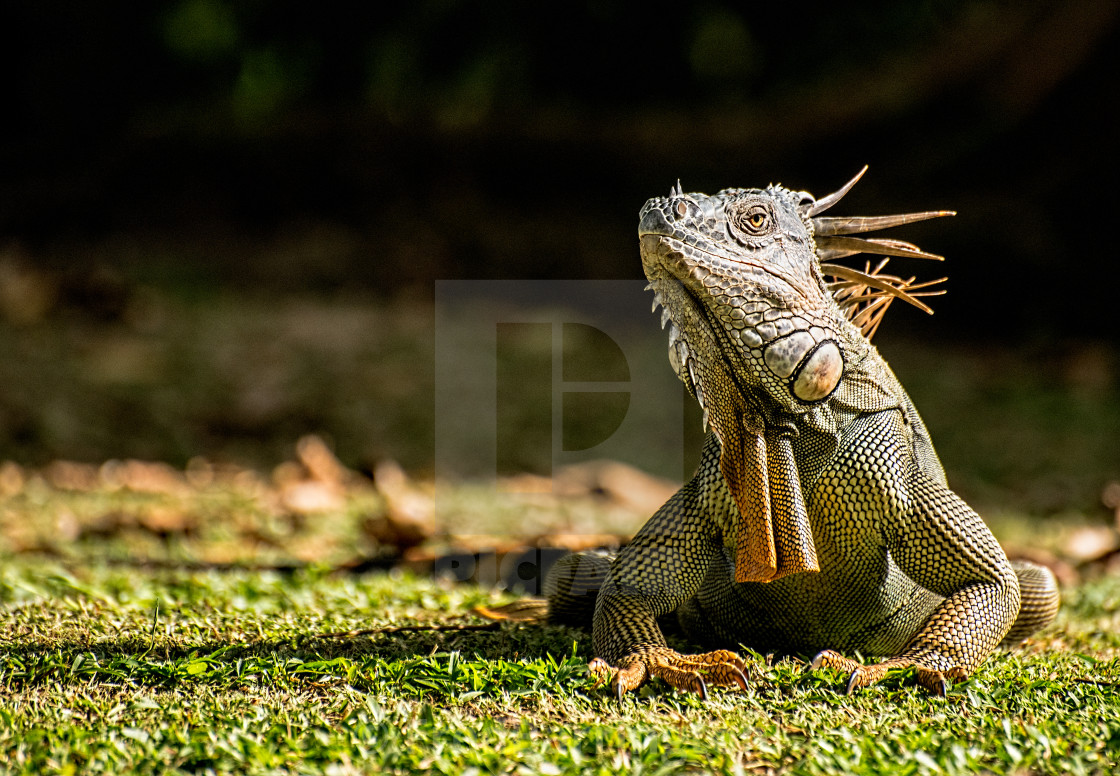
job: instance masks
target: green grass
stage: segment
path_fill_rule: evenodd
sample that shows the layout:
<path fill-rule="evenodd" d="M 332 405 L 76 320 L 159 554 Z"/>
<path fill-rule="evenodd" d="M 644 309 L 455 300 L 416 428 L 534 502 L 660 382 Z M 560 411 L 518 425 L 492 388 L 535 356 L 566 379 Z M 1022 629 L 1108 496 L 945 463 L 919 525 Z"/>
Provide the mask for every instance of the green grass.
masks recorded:
<path fill-rule="evenodd" d="M 806 673 L 797 659 L 756 660 L 748 693 L 714 690 L 708 702 L 652 683 L 620 705 L 588 679 L 589 638 L 577 630 L 504 625 L 494 630 L 391 631 L 348 637 L 322 637 L 338 631 L 471 622 L 470 606 L 497 599 L 490 592 L 397 574 L 343 575 L 315 569 L 293 573 L 146 571 L 8 557 L 0 573 L 0 771 L 15 773 L 614 773 L 621 769 L 637 773 L 1114 773 L 1120 766 L 1120 580 L 1106 577 L 1069 592 L 1059 621 L 1025 650 L 998 654 L 944 699 L 930 697 L 900 675 L 850 698 L 842 694 L 843 678 L 834 672 Z"/>
<path fill-rule="evenodd" d="M 745 693 L 713 689 L 707 702 L 654 681 L 620 703 L 588 678 L 589 635 L 566 627 L 484 626 L 470 611 L 478 603 L 504 603 L 508 595 L 405 573 L 348 574 L 345 564 L 386 554 L 373 527 L 394 509 L 388 496 L 351 471 L 321 481 L 289 460 L 267 475 L 197 459 L 183 471 L 134 461 L 97 466 L 59 462 L 38 470 L 0 462 L 0 773 L 143 774 L 571 773 L 874 774 L 1111 774 L 1120 772 L 1120 577 L 1088 568 L 1081 584 L 1065 591 L 1058 621 L 1022 649 L 994 654 L 969 680 L 952 688 L 946 698 L 931 697 L 903 673 L 850 697 L 838 672 L 806 672 L 803 658 L 751 656 L 750 689 Z M 512 496 L 484 483 L 440 482 L 434 501 L 437 530 L 422 550 L 553 535 L 635 530 L 649 510 L 613 502 L 606 494 Z M 1016 544 L 1059 551 L 1073 531 L 1103 522 L 1095 511 L 1038 521 L 1010 507 L 994 524 L 999 536 Z M 293 485 L 318 485 L 327 500 L 312 508 L 290 499 Z M 432 483 L 413 482 L 412 493 L 432 500 Z"/>

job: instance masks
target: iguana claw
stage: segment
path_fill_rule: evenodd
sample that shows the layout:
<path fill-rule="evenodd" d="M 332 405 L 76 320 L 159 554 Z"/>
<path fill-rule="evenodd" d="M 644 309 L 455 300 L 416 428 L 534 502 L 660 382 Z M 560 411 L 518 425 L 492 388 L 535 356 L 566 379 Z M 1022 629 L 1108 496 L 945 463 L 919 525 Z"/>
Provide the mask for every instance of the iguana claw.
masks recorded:
<path fill-rule="evenodd" d="M 709 697 L 706 684 L 702 677 L 697 677 L 694 682 L 694 689 L 703 701 L 707 701 Z"/>
<path fill-rule="evenodd" d="M 811 671 L 823 668 L 834 668 L 850 674 L 844 693 L 850 695 L 881 680 L 890 670 L 910 668 L 915 669 L 917 683 L 936 696 L 943 697 L 947 694 L 951 682 L 956 682 L 967 678 L 967 672 L 962 666 L 955 666 L 944 671 L 927 667 L 913 660 L 905 658 L 898 658 L 866 666 L 850 658 L 845 657 L 831 650 L 825 650 L 815 656 L 810 666 Z"/>
<path fill-rule="evenodd" d="M 704 701 L 708 699 L 708 684 L 727 686 L 734 685 L 745 691 L 748 685 L 745 673 L 746 665 L 738 655 L 728 650 L 721 650 L 695 655 L 682 655 L 663 646 L 637 654 L 632 654 L 618 661 L 619 666 L 612 666 L 601 658 L 595 658 L 588 665 L 589 671 L 596 679 L 596 687 L 610 681 L 620 701 L 626 692 L 636 689 L 651 677 L 661 678 L 676 689 L 697 693 Z"/>

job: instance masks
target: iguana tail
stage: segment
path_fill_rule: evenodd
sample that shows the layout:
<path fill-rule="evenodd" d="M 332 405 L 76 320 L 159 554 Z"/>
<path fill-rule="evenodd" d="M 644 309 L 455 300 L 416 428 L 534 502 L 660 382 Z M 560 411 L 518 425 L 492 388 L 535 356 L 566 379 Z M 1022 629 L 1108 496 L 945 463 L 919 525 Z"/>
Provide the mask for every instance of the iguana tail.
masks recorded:
<path fill-rule="evenodd" d="M 591 629 L 596 599 L 615 556 L 614 552 L 590 551 L 567 555 L 558 560 L 547 573 L 543 585 L 544 598 L 525 598 L 500 607 L 475 607 L 474 612 L 489 619 L 536 623 L 560 624 Z"/>

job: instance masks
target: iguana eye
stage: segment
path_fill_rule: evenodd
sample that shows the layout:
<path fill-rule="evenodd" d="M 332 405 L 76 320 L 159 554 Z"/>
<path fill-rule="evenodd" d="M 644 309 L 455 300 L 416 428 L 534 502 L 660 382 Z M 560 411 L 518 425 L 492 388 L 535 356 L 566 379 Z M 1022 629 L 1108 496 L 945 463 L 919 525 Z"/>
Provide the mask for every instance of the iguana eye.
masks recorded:
<path fill-rule="evenodd" d="M 770 208 L 766 203 L 756 201 L 752 203 L 744 203 L 734 220 L 739 228 L 749 236 L 758 237 L 768 234 L 772 230 L 773 216 Z"/>
<path fill-rule="evenodd" d="M 729 236 L 734 240 L 749 247 L 772 235 L 778 229 L 778 221 L 774 203 L 765 196 L 760 196 L 757 192 L 747 191 L 727 202 L 724 209 L 725 221 Z"/>

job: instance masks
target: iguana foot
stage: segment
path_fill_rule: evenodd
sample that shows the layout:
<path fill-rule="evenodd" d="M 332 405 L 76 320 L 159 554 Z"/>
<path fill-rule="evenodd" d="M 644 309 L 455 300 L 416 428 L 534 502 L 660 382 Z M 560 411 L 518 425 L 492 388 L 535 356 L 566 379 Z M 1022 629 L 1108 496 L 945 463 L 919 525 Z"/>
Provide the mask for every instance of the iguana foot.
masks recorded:
<path fill-rule="evenodd" d="M 737 685 L 743 690 L 747 690 L 746 663 L 735 653 L 724 649 L 696 655 L 683 655 L 665 647 L 658 647 L 626 656 L 619 660 L 617 666 L 612 666 L 601 658 L 595 658 L 589 664 L 589 670 L 599 685 L 609 682 L 615 690 L 620 701 L 626 692 L 636 689 L 651 677 L 658 677 L 677 689 L 697 693 L 704 700 L 708 699 L 707 685 Z"/>
<path fill-rule="evenodd" d="M 967 678 L 968 673 L 962 666 L 954 666 L 944 671 L 928 667 L 909 658 L 895 658 L 879 663 L 865 666 L 855 660 L 843 656 L 831 650 L 826 650 L 819 653 L 813 660 L 810 667 L 812 671 L 822 668 L 835 668 L 850 674 L 846 690 L 849 695 L 881 680 L 890 671 L 896 669 L 914 668 L 917 682 L 933 694 L 941 697 L 945 696 L 951 683 Z"/>

